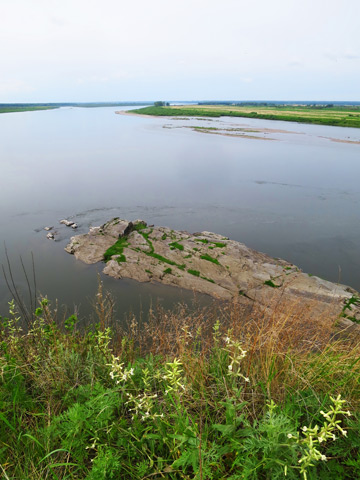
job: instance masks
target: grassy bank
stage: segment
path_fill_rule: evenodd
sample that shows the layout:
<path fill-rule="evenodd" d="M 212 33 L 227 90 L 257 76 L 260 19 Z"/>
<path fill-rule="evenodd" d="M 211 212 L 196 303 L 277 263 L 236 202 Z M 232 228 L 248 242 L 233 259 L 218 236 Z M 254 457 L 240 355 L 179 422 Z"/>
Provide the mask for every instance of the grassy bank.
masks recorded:
<path fill-rule="evenodd" d="M 55 109 L 63 107 L 90 108 L 112 107 L 119 106 L 146 105 L 150 102 L 86 102 L 88 103 L 83 102 L 81 103 L 40 103 L 34 104 L 30 103 L 6 104 L 0 104 L 0 113 L 6 113 L 21 112 L 43 110 Z"/>
<path fill-rule="evenodd" d="M 214 117 L 227 116 L 253 118 L 272 120 L 278 120 L 313 124 L 360 128 L 360 107 L 356 106 L 350 107 L 328 107 L 293 106 L 281 105 L 272 106 L 240 105 L 198 105 L 190 106 L 187 105 L 183 106 L 157 107 L 155 106 L 130 111 L 133 113 L 160 116 L 177 116 Z"/>
<path fill-rule="evenodd" d="M 51 106 L 0 106 L 0 114 L 3 113 L 24 112 L 29 111 L 48 110 L 57 108 L 59 107 Z"/>
<path fill-rule="evenodd" d="M 360 441 L 359 437 L 360 403 L 360 347 L 350 341 L 331 339 L 331 327 L 325 319 L 316 319 L 316 325 L 304 324 L 299 306 L 283 309 L 279 306 L 271 317 L 261 310 L 245 310 L 236 304 L 196 311 L 181 306 L 174 312 L 151 311 L 146 321 L 139 324 L 136 318 L 130 316 L 128 327 L 124 330 L 112 322 L 113 302 L 100 289 L 93 309 L 99 323 L 85 331 L 78 331 L 75 315 L 59 321 L 45 298 L 25 330 L 21 330 L 19 317 L 12 303 L 7 318 L 1 318 L 0 393 L 0 464 L 2 478 L 11 480 L 70 479 L 104 480 L 117 479 L 299 479 L 352 479 L 360 477 Z"/>

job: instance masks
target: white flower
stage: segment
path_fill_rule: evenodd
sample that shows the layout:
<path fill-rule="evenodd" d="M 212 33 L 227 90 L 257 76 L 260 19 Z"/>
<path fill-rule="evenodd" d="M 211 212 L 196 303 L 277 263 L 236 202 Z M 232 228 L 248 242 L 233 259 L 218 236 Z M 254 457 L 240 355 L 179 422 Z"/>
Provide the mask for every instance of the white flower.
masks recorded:
<path fill-rule="evenodd" d="M 308 429 L 307 426 L 303 426 L 305 427 L 302 427 L 302 429 L 305 433 Z"/>
<path fill-rule="evenodd" d="M 228 368 L 231 372 L 233 367 L 232 366 L 232 365 L 229 365 Z"/>
<path fill-rule="evenodd" d="M 244 377 L 245 382 L 250 382 L 250 379 L 248 377 Z"/>
<path fill-rule="evenodd" d="M 327 459 L 328 458 L 324 455 L 321 455 L 321 459 L 322 461 L 326 461 Z"/>
<path fill-rule="evenodd" d="M 287 437 L 290 439 L 294 437 L 293 436 L 290 432 L 288 435 L 287 433 Z"/>

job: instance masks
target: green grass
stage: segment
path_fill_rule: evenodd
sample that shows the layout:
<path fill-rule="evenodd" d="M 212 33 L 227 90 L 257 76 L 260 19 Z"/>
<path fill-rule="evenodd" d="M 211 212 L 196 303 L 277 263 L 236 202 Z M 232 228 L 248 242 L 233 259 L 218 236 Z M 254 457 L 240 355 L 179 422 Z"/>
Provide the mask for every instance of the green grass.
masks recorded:
<path fill-rule="evenodd" d="M 150 252 L 143 252 L 145 255 L 150 256 L 162 262 L 170 265 L 175 266 L 181 270 L 185 270 L 185 265 L 179 264 L 178 263 L 167 258 L 159 254 L 155 253 L 153 244 L 149 237 L 151 234 L 153 230 L 152 229 L 147 233 L 142 231 L 142 228 L 139 232 L 144 238 L 150 248 Z"/>
<path fill-rule="evenodd" d="M 141 222 L 133 226 L 133 230 L 140 232 L 141 231 L 147 228 L 148 228 L 146 224 L 146 223 Z"/>
<path fill-rule="evenodd" d="M 222 242 L 218 242 L 210 241 L 206 239 L 196 239 L 195 241 L 200 243 L 207 244 L 211 243 L 211 247 L 208 248 L 215 248 L 213 247 L 222 248 L 226 247 L 226 244 Z"/>
<path fill-rule="evenodd" d="M 176 242 L 173 242 L 169 244 L 171 250 L 172 249 L 177 249 L 181 251 L 185 250 L 184 249 L 184 246 L 181 244 L 175 241 Z"/>
<path fill-rule="evenodd" d="M 272 280 L 268 280 L 264 282 L 264 285 L 271 286 L 269 287 L 275 288 L 279 288 L 279 286 L 275 284 Z"/>
<path fill-rule="evenodd" d="M 213 263 L 217 265 L 220 265 L 219 261 L 215 258 L 212 257 L 208 254 L 204 254 L 200 256 L 200 258 L 208 261 Z"/>
<path fill-rule="evenodd" d="M 211 283 L 215 284 L 215 281 L 214 280 L 204 276 L 201 276 L 201 278 Z"/>
<path fill-rule="evenodd" d="M 166 274 L 171 274 L 172 273 L 172 269 L 170 268 L 166 268 L 163 273 Z"/>
<path fill-rule="evenodd" d="M 126 262 L 126 259 L 123 253 L 124 248 L 128 247 L 129 245 L 127 237 L 122 237 L 104 253 L 104 261 L 106 262 L 110 260 L 113 255 L 119 255 L 121 256 L 116 259 L 119 263 L 123 262 Z"/>
<path fill-rule="evenodd" d="M 225 243 L 221 242 L 211 242 L 213 243 L 215 247 L 219 248 L 223 248 L 227 246 Z"/>
<path fill-rule="evenodd" d="M 360 306 L 360 298 L 356 296 L 353 295 L 352 297 L 347 300 L 343 308 L 341 313 L 341 317 L 346 318 L 356 323 L 360 323 L 355 317 L 351 315 L 352 307 L 353 306 Z"/>
<path fill-rule="evenodd" d="M 228 116 L 276 120 L 325 125 L 360 128 L 360 107 L 356 106 L 341 106 L 329 108 L 323 108 L 308 106 L 278 105 L 267 106 L 255 105 L 198 105 L 194 106 L 149 107 L 131 111 L 134 113 L 161 116 L 170 116 L 174 117 L 179 116 L 212 117 Z"/>
<path fill-rule="evenodd" d="M 200 272 L 196 270 L 190 269 L 188 269 L 187 272 L 192 275 L 198 277 L 200 277 Z"/>
<path fill-rule="evenodd" d="M 278 310 L 270 322 L 261 309 L 252 308 L 248 315 L 234 307 L 188 310 L 182 305 L 171 311 L 157 310 L 142 320 L 140 329 L 135 317 L 130 329 L 119 329 L 119 324 L 112 321 L 112 304 L 100 286 L 94 310 L 95 324 L 80 330 L 75 314 L 58 323 L 46 299 L 42 301 L 25 331 L 13 302 L 5 318 L 0 316 L 0 457 L 1 473 L 3 480 L 138 480 L 142 479 L 197 480 L 275 480 L 292 479 L 325 480 L 357 479 L 360 473 L 360 345 L 353 342 L 336 340 L 325 330 L 311 334 L 293 312 Z M 325 421 L 329 435 L 321 443 L 311 429 L 317 425 L 323 433 Z M 334 401 L 339 393 L 345 402 L 339 413 L 339 402 Z M 319 452 L 318 459 L 311 457 L 311 445 Z M 327 420 L 321 412 L 329 413 Z"/>

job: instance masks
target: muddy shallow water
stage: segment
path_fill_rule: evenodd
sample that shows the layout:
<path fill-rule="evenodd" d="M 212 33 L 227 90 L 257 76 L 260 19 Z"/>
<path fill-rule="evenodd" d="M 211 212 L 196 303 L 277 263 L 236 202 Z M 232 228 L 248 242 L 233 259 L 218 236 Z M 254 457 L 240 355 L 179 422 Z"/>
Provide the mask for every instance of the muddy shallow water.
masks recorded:
<path fill-rule="evenodd" d="M 360 222 L 359 213 L 360 191 L 360 130 L 241 118 L 199 119 L 174 119 L 115 115 L 116 107 L 91 109 L 65 108 L 40 112 L 6 114 L 0 115 L 0 214 L 1 246 L 6 242 L 16 282 L 26 295 L 26 285 L 19 260 L 20 254 L 30 269 L 30 253 L 34 254 L 38 290 L 71 309 L 76 303 L 84 316 L 90 310 L 89 303 L 96 291 L 99 267 L 81 264 L 62 250 L 74 231 L 58 223 L 61 218 L 71 218 L 79 224 L 78 233 L 87 232 L 90 225 L 98 225 L 115 216 L 131 219 L 144 218 L 147 222 L 190 231 L 208 230 L 220 233 L 256 249 L 296 264 L 305 271 L 333 281 L 340 281 L 360 290 Z M 192 293 L 169 287 L 101 277 L 117 299 L 118 316 L 129 310 L 145 309 L 159 298 L 167 307 L 182 299 L 190 301 Z M 10 296 L 2 276 L 0 282 L 0 310 L 3 314 Z M 48 241 L 43 226 L 56 226 L 58 241 Z M 4 247 L 0 247 L 0 261 L 5 264 Z M 274 140 L 265 142 L 248 136 L 260 136 Z"/>

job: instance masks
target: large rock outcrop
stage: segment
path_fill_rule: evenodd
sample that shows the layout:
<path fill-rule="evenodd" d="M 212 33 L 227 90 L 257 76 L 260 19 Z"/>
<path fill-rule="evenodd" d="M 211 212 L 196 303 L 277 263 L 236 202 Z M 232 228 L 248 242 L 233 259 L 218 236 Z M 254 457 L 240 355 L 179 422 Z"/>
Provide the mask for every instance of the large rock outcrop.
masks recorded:
<path fill-rule="evenodd" d="M 131 222 L 115 218 L 100 227 L 92 227 L 88 234 L 73 236 L 65 250 L 84 262 L 90 264 L 106 260 L 103 272 L 115 278 L 130 278 L 142 282 L 157 282 L 193 290 L 225 300 L 236 299 L 245 302 L 251 301 L 259 303 L 265 307 L 277 301 L 291 301 L 306 306 L 311 304 L 311 316 L 320 315 L 327 310 L 340 319 L 339 324 L 352 328 L 355 322 L 360 321 L 360 295 L 350 287 L 329 282 L 302 272 L 294 265 L 284 260 L 276 259 L 247 247 L 243 244 L 223 236 L 207 231 L 191 234 L 185 231 L 177 231 L 164 227 L 148 227 L 144 221 L 138 220 Z"/>

